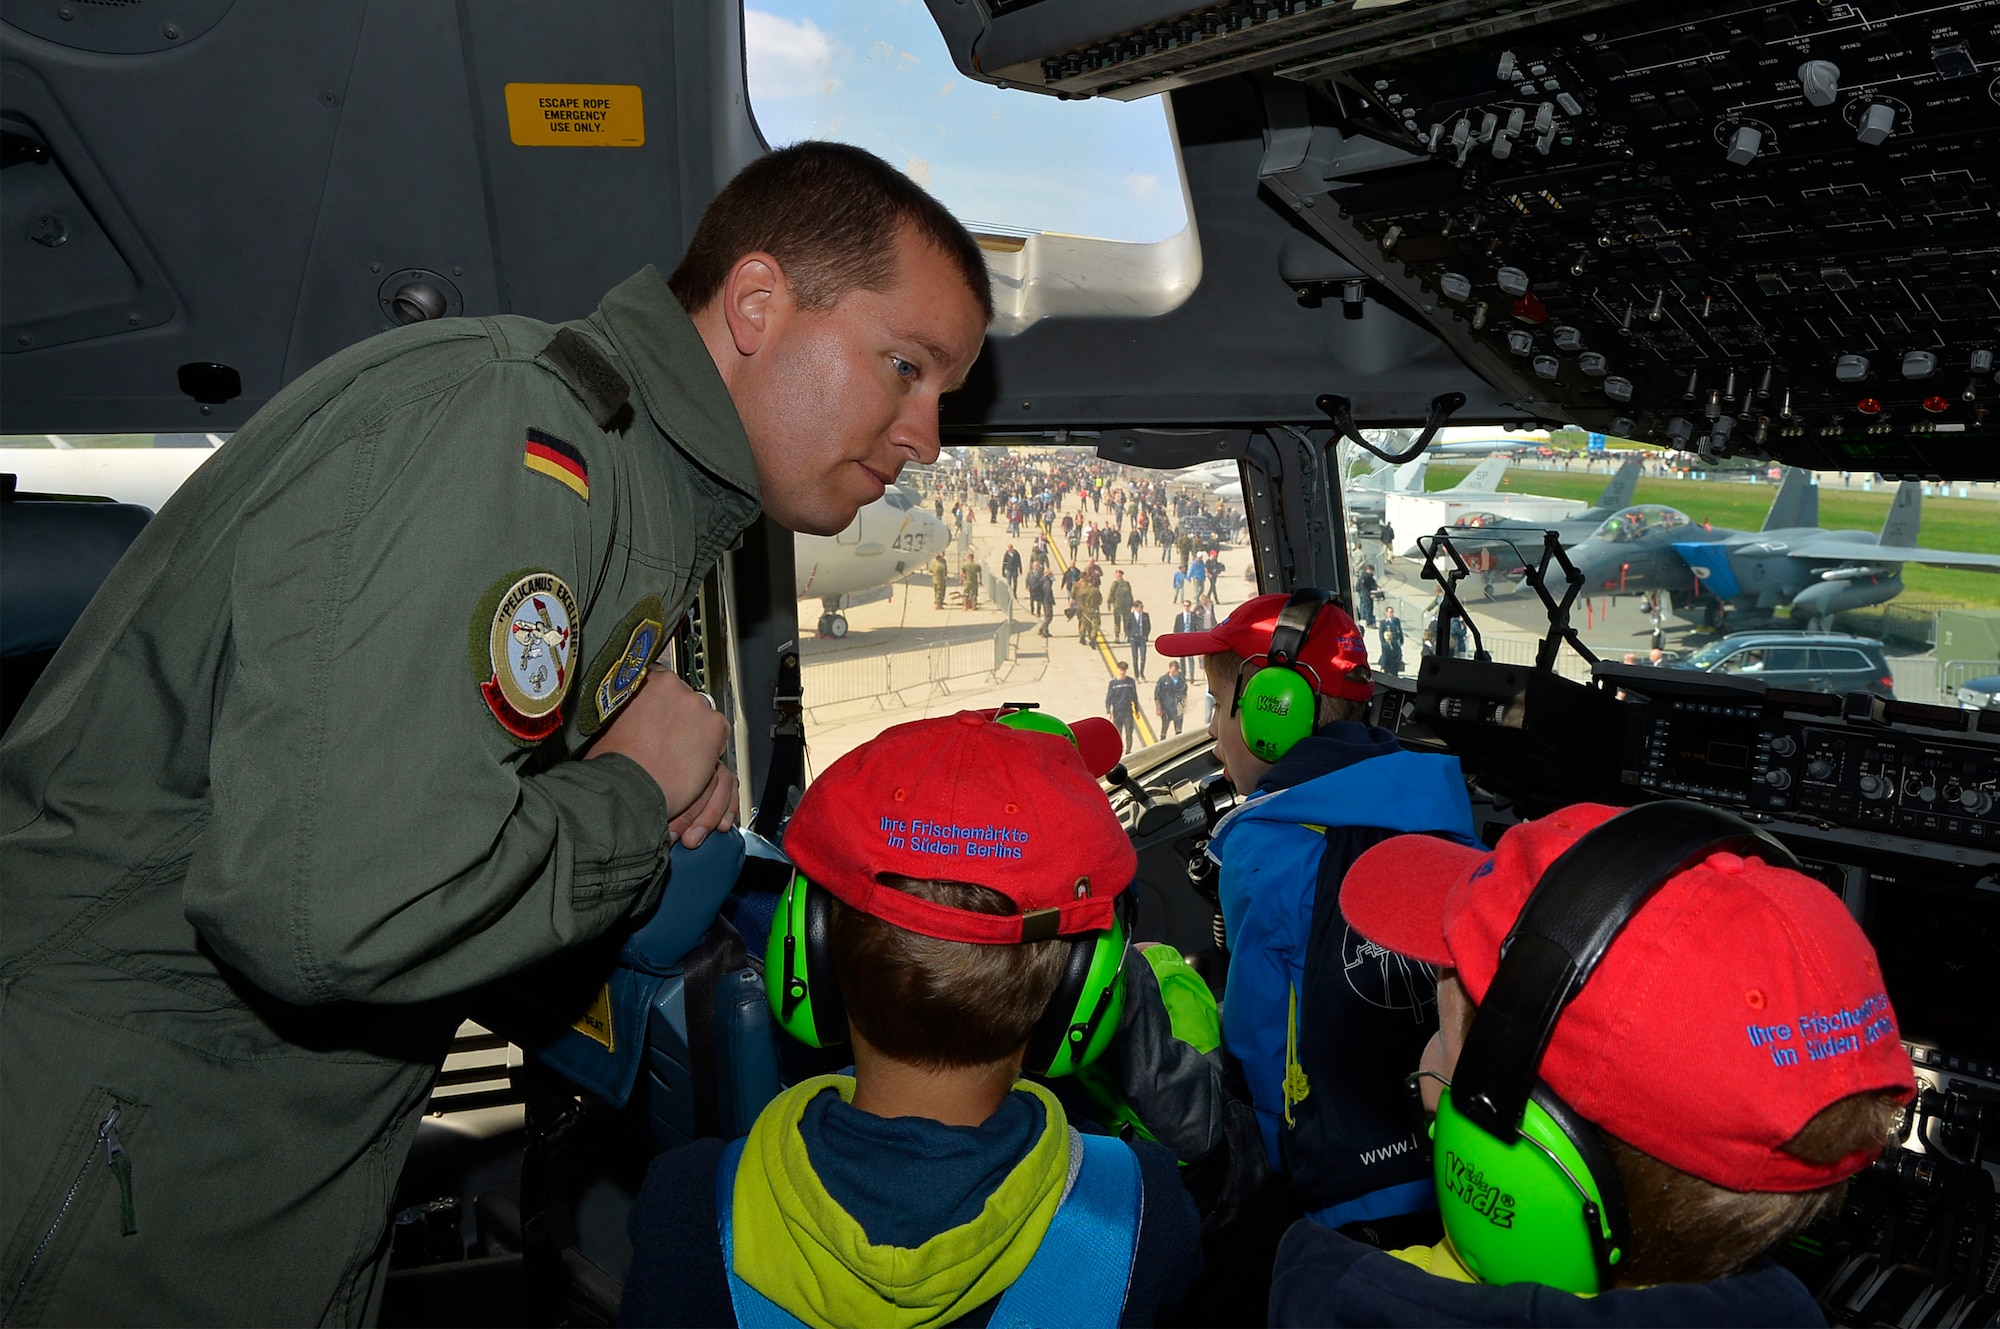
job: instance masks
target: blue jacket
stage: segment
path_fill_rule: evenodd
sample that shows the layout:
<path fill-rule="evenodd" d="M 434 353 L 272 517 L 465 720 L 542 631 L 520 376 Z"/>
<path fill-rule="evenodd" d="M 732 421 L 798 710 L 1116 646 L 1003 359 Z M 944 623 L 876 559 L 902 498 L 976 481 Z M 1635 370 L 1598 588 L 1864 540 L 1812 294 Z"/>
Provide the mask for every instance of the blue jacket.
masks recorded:
<path fill-rule="evenodd" d="M 1395 834 L 1428 833 L 1474 844 L 1470 804 L 1457 758 L 1404 753 L 1391 733 L 1352 722 L 1334 722 L 1304 741 L 1269 771 L 1256 796 L 1218 824 L 1208 852 L 1221 864 L 1219 890 L 1230 956 L 1223 1008 L 1224 1046 L 1242 1064 L 1272 1165 L 1286 1172 L 1308 1210 L 1330 1226 L 1435 1208 L 1427 1151 L 1417 1136 L 1404 1085 L 1435 1025 L 1434 978 L 1427 966 L 1401 960 L 1351 933 L 1338 912 L 1338 884 L 1350 865 L 1368 847 Z"/>

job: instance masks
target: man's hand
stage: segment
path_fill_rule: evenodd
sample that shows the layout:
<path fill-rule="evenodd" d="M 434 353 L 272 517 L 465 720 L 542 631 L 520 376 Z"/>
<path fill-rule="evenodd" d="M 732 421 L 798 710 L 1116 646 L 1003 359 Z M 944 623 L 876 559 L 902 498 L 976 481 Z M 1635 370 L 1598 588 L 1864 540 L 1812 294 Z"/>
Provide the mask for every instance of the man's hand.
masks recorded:
<path fill-rule="evenodd" d="M 618 752 L 636 762 L 656 781 L 668 806 L 670 830 L 690 849 L 699 845 L 712 830 L 729 830 L 734 824 L 738 787 L 736 775 L 720 763 L 729 741 L 729 726 L 705 694 L 695 691 L 669 670 L 655 669 L 598 738 L 589 756 L 594 758 Z"/>

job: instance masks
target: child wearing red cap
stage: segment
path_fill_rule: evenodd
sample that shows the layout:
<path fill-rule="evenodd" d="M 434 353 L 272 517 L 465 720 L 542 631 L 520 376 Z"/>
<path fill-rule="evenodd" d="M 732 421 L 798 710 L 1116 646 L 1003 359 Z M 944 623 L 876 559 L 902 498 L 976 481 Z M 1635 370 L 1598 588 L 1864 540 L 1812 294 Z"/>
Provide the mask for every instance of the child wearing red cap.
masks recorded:
<path fill-rule="evenodd" d="M 1350 925 L 1380 946 L 1439 967 L 1440 1033 L 1422 1056 L 1419 1077 L 1431 1111 L 1446 1242 L 1385 1254 L 1303 1223 L 1281 1245 L 1269 1308 L 1273 1325 L 1458 1325 L 1825 1324 L 1805 1286 L 1764 1254 L 1839 1201 L 1846 1180 L 1875 1158 L 1914 1082 L 1873 949 L 1836 894 L 1789 866 L 1785 847 L 1733 817 L 1694 805 L 1667 802 L 1624 811 L 1582 803 L 1511 829 L 1491 854 L 1411 837 L 1387 841 L 1364 854 L 1345 878 L 1339 904 Z M 1553 991 L 1539 1018 L 1518 1024 L 1518 1012 Z"/>
<path fill-rule="evenodd" d="M 1167 1149 L 1076 1133 L 1053 1093 L 1021 1075 L 1025 1059 L 1058 1075 L 1102 1049 L 1118 1023 L 1124 931 L 1116 904 L 1137 870 L 1131 843 L 1064 727 L 1037 716 L 1019 729 L 974 712 L 897 726 L 833 763 L 805 792 L 784 841 L 799 872 L 774 921 L 766 982 L 781 1025 L 811 1042 L 852 1044 L 853 1074 L 812 1078 L 778 1095 L 742 1142 L 699 1141 L 656 1159 L 631 1215 L 634 1261 L 619 1319 L 626 1324 L 875 1326 L 1148 1324 L 1177 1304 L 1201 1268 L 1198 1219 Z"/>
<path fill-rule="evenodd" d="M 1139 1119 L 1217 1183 L 1216 1212 L 1245 1211 L 1234 1265 L 1245 1295 L 1261 1300 L 1270 1253 L 1291 1214 L 1306 1213 L 1329 1226 L 1352 1226 L 1374 1241 L 1411 1240 L 1434 1233 L 1436 1204 L 1422 1144 L 1413 1134 L 1402 1079 L 1435 1025 L 1431 971 L 1370 945 L 1341 922 L 1336 906 L 1339 878 L 1364 849 L 1395 834 L 1420 833 L 1472 842 L 1471 808 L 1457 758 L 1403 752 L 1393 733 L 1364 723 L 1373 688 L 1364 641 L 1350 616 L 1320 591 L 1254 596 L 1209 630 L 1165 634 L 1155 648 L 1164 657 L 1201 657 L 1215 705 L 1210 728 L 1224 772 L 1246 802 L 1216 826 L 1208 852 L 1220 865 L 1218 888 L 1229 954 L 1221 1014 L 1224 1049 L 1240 1066 L 1256 1120 L 1241 1143 L 1228 1105 L 1214 1102 L 1227 1080 L 1181 1057 L 1134 1016 L 1120 1048 L 1120 1086 Z M 1314 686 L 1309 732 L 1269 760 L 1254 752 L 1244 724 L 1246 687 L 1267 661 L 1280 632 L 1293 646 L 1294 668 Z M 1266 1165 L 1287 1175 L 1291 1196 L 1243 1203 Z"/>

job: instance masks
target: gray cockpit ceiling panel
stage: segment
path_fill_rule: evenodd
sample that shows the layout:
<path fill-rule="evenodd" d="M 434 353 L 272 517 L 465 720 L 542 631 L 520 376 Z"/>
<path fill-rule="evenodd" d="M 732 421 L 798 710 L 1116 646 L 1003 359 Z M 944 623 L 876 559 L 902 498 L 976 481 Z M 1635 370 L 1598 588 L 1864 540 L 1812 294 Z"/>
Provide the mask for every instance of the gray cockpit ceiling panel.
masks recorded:
<path fill-rule="evenodd" d="M 1351 398 L 1357 418 L 1374 423 L 1420 423 L 1436 395 L 1457 390 L 1470 398 L 1458 418 L 1510 420 L 1524 416 L 1483 383 L 1427 329 L 1369 292 L 1360 319 L 1349 318 L 1338 295 L 1302 299 L 1283 271 L 1320 255 L 1331 274 L 1340 260 L 1306 232 L 1257 180 L 1264 149 L 1262 100 L 1256 83 L 1239 77 L 1177 92 L 1173 103 L 1203 263 L 1203 278 L 1188 301 L 1170 313 L 1147 319 L 1043 320 L 1013 338 L 991 339 L 965 390 L 946 402 L 948 428 L 1031 428 L 1328 422 L 1314 400 L 1327 392 Z"/>
<path fill-rule="evenodd" d="M 317 359 L 393 325 L 387 301 L 412 273 L 439 290 L 447 313 L 574 317 L 645 262 L 670 268 L 713 190 L 760 149 L 741 91 L 740 10 L 735 0 L 666 5 L 590 0 L 554 7 L 529 0 L 327 0 L 312 5 L 214 4 L 167 49 L 142 50 L 122 26 L 94 44 L 52 42 L 13 22 L 1 27 L 8 153 L 0 199 L 72 213 L 56 246 L 37 216 L 9 217 L 0 370 L 0 432 L 228 431 Z M 644 146 L 612 148 L 522 147 L 511 141 L 503 90 L 508 82 L 636 85 L 644 101 Z M 181 365 L 225 364 L 241 379 L 238 396 L 204 405 L 181 389 Z M 129 306 L 107 311 L 106 295 L 130 294 Z"/>
<path fill-rule="evenodd" d="M 589 0 L 553 8 L 533 0 L 335 0 L 313 5 L 212 4 L 166 49 L 142 50 L 129 21 L 87 51 L 5 25 L 7 110 L 47 141 L 50 152 L 5 168 L 8 196 L 56 199 L 74 215 L 68 251 L 33 238 L 28 216 L 0 249 L 6 265 L 8 341 L 0 350 L 0 430 L 11 432 L 228 431 L 313 362 L 391 325 L 397 292 L 421 283 L 446 313 L 574 317 L 642 263 L 671 267 L 713 189 L 759 148 L 742 89 L 739 0 L 665 5 Z M 996 338 L 948 416 L 954 429 L 1324 421 L 1313 400 L 1326 391 L 1351 396 L 1362 419 L 1415 421 L 1439 391 L 1472 393 L 1463 417 L 1508 413 L 1419 323 L 1371 300 L 1361 321 L 1344 318 L 1338 300 L 1308 308 L 1282 273 L 1341 263 L 1258 185 L 1263 126 L 1255 85 L 1237 79 L 1190 91 L 1178 104 L 1205 276 L 1190 301 L 1166 317 L 1045 321 L 1017 338 Z M 579 149 L 519 146 L 511 138 L 503 89 L 515 82 L 637 85 L 644 100 L 644 146 Z M 228 401 L 198 401 L 182 388 L 181 365 L 227 365 L 242 386 Z M 63 292 L 89 294 L 95 315 L 60 319 Z M 95 287 L 63 274 L 96 252 Z M 110 309 L 104 290 L 131 298 Z"/>

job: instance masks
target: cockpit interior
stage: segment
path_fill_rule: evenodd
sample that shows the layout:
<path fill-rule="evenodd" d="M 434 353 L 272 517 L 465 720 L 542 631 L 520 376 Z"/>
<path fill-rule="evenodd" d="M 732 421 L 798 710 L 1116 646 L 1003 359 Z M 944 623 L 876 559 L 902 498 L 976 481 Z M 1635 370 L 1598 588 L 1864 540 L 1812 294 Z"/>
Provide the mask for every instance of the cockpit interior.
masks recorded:
<path fill-rule="evenodd" d="M 992 477 L 1090 470 L 1185 503 L 1228 599 L 1316 586 L 1367 623 L 1377 682 L 1368 717 L 1410 750 L 1460 761 L 1484 843 L 1568 803 L 1686 800 L 1735 813 L 1788 846 L 1874 942 L 1919 1087 L 1885 1152 L 1832 1212 L 1779 1252 L 1835 1325 L 2000 1323 L 2000 711 L 1974 683 L 2000 669 L 2000 434 L 2000 1 L 1781 0 L 1665 7 L 1613 0 L 947 0 L 878 5 L 750 0 L 402 1 L 0 0 L 0 452 L 81 456 L 94 438 L 220 444 L 327 357 L 398 326 L 517 313 L 570 320 L 646 264 L 670 270 L 716 191 L 772 146 L 780 114 L 824 126 L 836 85 L 925 83 L 926 104 L 990 92 L 1024 120 L 1116 106 L 1158 127 L 1157 161 L 1096 160 L 1097 219 L 1164 198 L 1167 222 L 1129 239 L 966 216 L 993 277 L 997 314 L 965 387 L 943 398 L 944 458 L 886 491 L 898 534 L 828 547 L 890 568 L 827 597 L 802 589 L 793 534 L 763 520 L 720 563 L 675 634 L 674 667 L 729 719 L 746 831 L 675 855 L 673 904 L 532 1003 L 470 1004 L 396 1196 L 384 1324 L 612 1324 L 631 1255 L 625 1216 L 651 1156 L 677 1142 L 740 1135 L 778 1088 L 829 1068 L 777 1032 L 760 978 L 787 812 L 824 762 L 902 716 L 1021 701 L 1096 717 L 1114 659 L 1039 640 L 1006 586 L 1000 544 L 1026 546 Z M 1208 835 L 1235 803 L 1206 731 L 1197 660 L 1186 728 L 1169 736 L 1145 680 L 1144 736 L 1102 779 L 1137 852 L 1136 930 L 1214 966 L 1222 949 Z M 94 472 L 46 482 L 12 461 L 0 521 L 7 719 L 60 659 L 62 637 L 151 513 Z M 1570 513 L 1593 501 L 1620 455 L 1644 460 L 1640 496 L 1571 547 L 1506 513 L 1400 531 L 1407 559 L 1350 520 L 1352 477 L 1469 428 L 1520 444 L 1508 490 L 1560 477 Z M 1164 632 L 1182 601 L 1169 557 L 1134 539 L 1125 565 Z M 551 129 L 536 99 L 570 88 L 605 100 L 609 142 Z M 905 141 L 870 146 L 945 196 L 953 171 L 915 118 Z M 1814 516 L 1755 543 L 1782 472 L 1812 487 Z M 1372 589 L 1383 585 L 1409 625 L 1396 668 L 1383 668 Z M 1622 547 L 1649 539 L 1677 551 L 1656 587 Z M 951 626 L 868 653 L 933 607 Z M 1806 559 L 1793 526 L 1839 542 Z M 983 560 L 989 614 L 960 561 Z M 1431 453 L 1432 490 L 1465 469 Z M 586 1026 L 617 1017 L 618 1051 Z"/>

